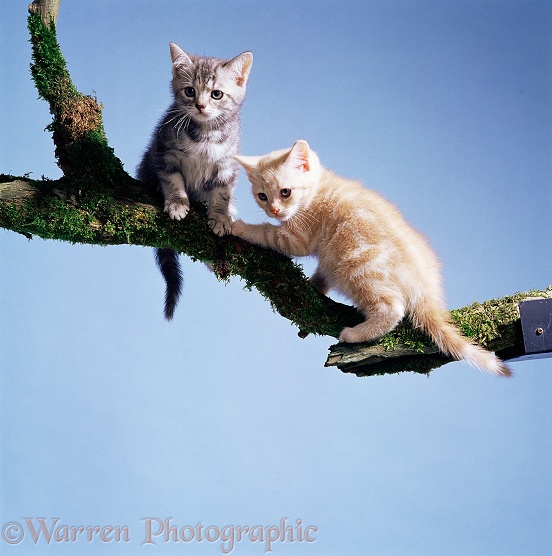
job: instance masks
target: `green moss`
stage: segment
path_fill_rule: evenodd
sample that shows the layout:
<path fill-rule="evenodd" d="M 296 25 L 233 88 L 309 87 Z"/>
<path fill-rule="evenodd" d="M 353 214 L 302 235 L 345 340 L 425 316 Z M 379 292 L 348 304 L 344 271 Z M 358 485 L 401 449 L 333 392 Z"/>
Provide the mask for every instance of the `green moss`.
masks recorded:
<path fill-rule="evenodd" d="M 426 373 L 453 360 L 438 352 L 428 337 L 413 329 L 406 318 L 395 330 L 373 343 L 352 345 L 342 344 L 332 345 L 326 366 L 338 366 L 342 371 L 363 376 L 368 376 L 408 371 Z M 507 359 L 519 354 L 518 348 L 523 342 L 520 323 L 519 303 L 527 299 L 552 297 L 552 286 L 548 286 L 545 290 L 533 290 L 479 303 L 474 303 L 469 306 L 451 311 L 452 319 L 464 334 L 487 349 L 497 352 L 498 356 Z M 407 352 L 405 348 L 414 352 Z"/>
<path fill-rule="evenodd" d="M 33 64 L 31 71 L 40 95 L 48 101 L 54 118 L 49 127 L 53 134 L 58 162 L 66 175 L 72 178 L 71 191 L 67 190 L 68 197 L 75 199 L 81 210 L 73 208 L 63 211 L 58 206 L 50 205 L 46 208 L 60 217 L 59 229 L 55 232 L 50 229 L 51 219 L 42 217 L 26 225 L 40 235 L 56 233 L 76 241 L 119 242 L 143 242 L 158 247 L 168 247 L 184 253 L 193 259 L 211 263 L 219 279 L 226 280 L 232 275 L 241 275 L 247 288 L 254 287 L 270 301 L 273 309 L 289 319 L 307 333 L 328 334 L 337 337 L 343 326 L 356 324 L 363 319 L 353 308 L 333 302 L 321 294 L 305 277 L 301 267 L 295 264 L 288 258 L 271 251 L 247 244 L 236 238 L 218 238 L 208 229 L 204 206 L 196 204 L 183 225 L 171 222 L 164 214 L 146 208 L 137 214 L 134 207 L 129 211 L 120 201 L 127 196 L 135 202 L 143 190 L 124 171 L 122 165 L 108 145 L 101 120 L 101 111 L 91 99 L 80 94 L 72 83 L 57 41 L 54 26 L 45 26 L 39 16 L 30 15 L 29 26 L 33 48 Z M 89 213 L 89 219 L 85 218 L 82 211 Z"/>
<path fill-rule="evenodd" d="M 4 227 L 11 229 L 20 233 L 23 233 L 24 222 L 24 218 L 20 211 L 18 205 L 14 202 L 7 204 L 0 204 L 0 222 L 4 223 Z"/>
<path fill-rule="evenodd" d="M 55 26 L 52 21 L 51 26 L 46 26 L 39 14 L 30 14 L 28 18 L 28 26 L 33 47 L 31 73 L 40 96 L 47 101 L 56 103 L 58 98 L 74 98 L 80 95 L 71 82 L 65 61 L 59 48 L 56 35 Z"/>
<path fill-rule="evenodd" d="M 405 346 L 419 353 L 423 353 L 424 349 L 433 345 L 431 339 L 425 334 L 418 329 L 413 328 L 407 316 L 393 330 L 370 345 L 382 345 L 386 351 L 392 351 L 399 345 Z"/>
<path fill-rule="evenodd" d="M 159 210 L 158 199 L 125 172 L 122 164 L 108 144 L 102 122 L 101 108 L 94 98 L 80 94 L 72 83 L 57 41 L 54 25 L 46 26 L 38 15 L 30 15 L 29 23 L 33 53 L 32 75 L 40 95 L 49 102 L 53 120 L 49 127 L 56 145 L 56 157 L 67 179 L 39 185 L 40 193 L 24 203 L 0 203 L 0 222 L 22 233 L 86 243 L 109 244 L 127 243 L 172 248 L 196 260 L 212 263 L 218 278 L 223 281 L 234 275 L 241 276 L 247 289 L 256 288 L 270 303 L 273 309 L 296 324 L 303 332 L 337 337 L 343 327 L 356 325 L 364 319 L 355 308 L 337 303 L 323 295 L 308 281 L 301 268 L 288 258 L 266 249 L 251 245 L 232 237 L 219 238 L 209 231 L 204 206 L 195 203 L 185 222 L 175 223 Z M 495 307 L 492 301 L 452 312 L 452 317 L 464 334 L 481 343 L 490 345 L 500 337 L 502 322 L 511 317 L 512 306 Z M 389 352 L 400 344 L 420 353 L 432 342 L 405 319 L 398 327 L 379 341 Z M 427 371 L 427 356 L 420 356 L 404 362 L 389 362 L 387 369 Z M 435 365 L 444 363 L 442 356 L 435 356 Z"/>
<path fill-rule="evenodd" d="M 542 291 L 534 290 L 530 292 L 520 293 L 498 299 L 488 300 L 481 303 L 475 302 L 469 306 L 450 311 L 451 319 L 463 335 L 481 345 L 493 350 L 499 350 L 507 340 L 501 342 L 504 327 L 510 325 L 519 318 L 518 306 L 520 301 L 530 296 L 545 296 L 549 290 Z M 418 329 L 413 328 L 407 317 L 393 330 L 371 345 L 382 345 L 386 351 L 392 351 L 399 345 L 405 346 L 419 353 L 423 353 L 424 349 L 434 345 L 431 339 Z"/>
<path fill-rule="evenodd" d="M 27 20 L 33 47 L 31 73 L 40 96 L 49 102 L 53 120 L 48 127 L 53 135 L 58 163 L 66 175 L 86 175 L 93 176 L 112 187 L 125 183 L 128 177 L 123 169 L 123 165 L 108 145 L 102 121 L 101 108 L 94 98 L 81 94 L 72 83 L 66 64 L 58 44 L 54 24 L 46 26 L 38 14 L 31 14 Z"/>
<path fill-rule="evenodd" d="M 498 299 L 487 300 L 481 303 L 474 303 L 467 307 L 451 311 L 451 316 L 453 320 L 463 333 L 478 343 L 495 351 L 503 349 L 509 345 L 509 338 L 504 335 L 504 329 L 519 320 L 519 302 L 531 297 L 550 297 L 552 293 L 552 285 L 544 290 L 532 290 L 528 292 L 521 292 Z"/>

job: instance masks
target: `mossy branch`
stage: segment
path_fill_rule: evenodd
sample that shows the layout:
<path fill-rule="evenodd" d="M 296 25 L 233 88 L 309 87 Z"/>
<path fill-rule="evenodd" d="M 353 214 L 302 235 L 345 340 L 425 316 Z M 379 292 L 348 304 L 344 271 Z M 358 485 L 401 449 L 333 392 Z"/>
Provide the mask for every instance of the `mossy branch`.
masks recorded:
<path fill-rule="evenodd" d="M 114 188 L 91 177 L 65 177 L 55 181 L 39 181 L 0 175 L 0 226 L 31 237 L 35 235 L 47 239 L 55 239 L 76 243 L 107 245 L 129 244 L 156 247 L 168 247 L 199 261 L 210 263 L 219 279 L 226 280 L 233 275 L 242 276 L 248 288 L 255 288 L 270 301 L 275 311 L 290 320 L 306 333 L 336 336 L 346 323 L 360 322 L 361 318 L 352 307 L 337 303 L 322 295 L 306 278 L 301 268 L 288 258 L 230 236 L 221 238 L 213 234 L 208 227 L 205 208 L 201 204 L 193 203 L 191 212 L 183 222 L 174 223 L 159 209 L 160 201 L 140 183 L 128 177 L 126 188 Z"/>
<path fill-rule="evenodd" d="M 42 19 L 45 24 L 48 25 L 52 22 L 56 25 L 60 4 L 60 0 L 33 0 L 33 2 L 29 5 L 28 9 L 29 13 L 33 14 L 38 14 Z"/>
<path fill-rule="evenodd" d="M 220 238 L 212 233 L 207 224 L 205 206 L 195 203 L 184 222 L 172 222 L 161 210 L 161 200 L 145 186 L 128 175 L 108 144 L 101 118 L 101 107 L 94 98 L 80 93 L 72 83 L 57 41 L 55 30 L 55 16 L 44 5 L 59 5 L 59 0 L 36 0 L 30 7 L 29 27 L 33 49 L 32 75 L 39 93 L 49 104 L 53 119 L 49 127 L 53 134 L 55 154 L 64 177 L 55 181 L 46 180 L 38 181 L 0 174 L 0 226 L 25 235 L 72 242 L 106 245 L 129 244 L 156 247 L 168 247 L 199 261 L 210 263 L 219 279 L 226 280 L 233 275 L 241 276 L 248 288 L 256 288 L 272 305 L 273 309 L 299 327 L 301 335 L 314 334 L 337 337 L 343 327 L 355 325 L 364 319 L 355 308 L 335 302 L 320 293 L 306 277 L 301 268 L 286 257 L 233 237 Z M 338 345 L 332 348 L 327 365 L 336 365 L 346 372 L 355 372 L 360 375 L 411 370 L 425 372 L 446 362 L 429 339 L 418 332 L 405 320 L 397 329 L 372 346 Z M 464 332 L 492 349 L 492 343 L 503 334 L 501 322 L 486 314 L 477 327 L 473 325 L 472 316 L 480 313 L 479 306 L 452 313 Z M 367 349 L 379 364 L 366 372 Z M 483 330 L 493 329 L 493 323 L 497 323 L 497 330 L 480 339 Z M 510 346 L 516 342 L 509 338 Z"/>
<path fill-rule="evenodd" d="M 196 260 L 210 263 L 221 280 L 237 274 L 244 279 L 247 287 L 255 287 L 269 300 L 275 310 L 293 322 L 305 333 L 337 336 L 344 325 L 359 323 L 362 319 L 355 309 L 332 301 L 319 293 L 304 275 L 300 267 L 287 258 L 232 237 L 219 238 L 208 229 L 204 207 L 193 202 L 191 212 L 183 222 L 174 223 L 158 209 L 161 203 L 154 193 L 128 175 L 108 144 L 101 118 L 101 109 L 94 98 L 81 94 L 72 82 L 57 40 L 54 22 L 33 10 L 28 18 L 33 50 L 32 75 L 41 97 L 48 101 L 53 118 L 50 128 L 56 148 L 55 155 L 65 177 L 55 182 L 5 179 L 0 194 L 0 225 L 25 234 L 85 243 L 112 244 L 126 243 L 156 247 L 169 247 Z"/>
<path fill-rule="evenodd" d="M 344 372 L 353 373 L 359 376 L 367 376 L 411 371 L 425 374 L 453 360 L 439 352 L 438 348 L 420 331 L 413 328 L 406 318 L 397 328 L 376 342 L 361 344 L 337 344 L 332 346 L 325 366 L 336 366 Z M 451 311 L 451 318 L 465 336 L 472 339 L 482 346 L 494 352 L 503 360 L 513 359 L 524 354 L 524 346 L 519 307 L 520 302 L 535 298 L 552 298 L 552 284 L 546 290 L 533 290 L 479 303 L 474 303 L 466 307 Z"/>

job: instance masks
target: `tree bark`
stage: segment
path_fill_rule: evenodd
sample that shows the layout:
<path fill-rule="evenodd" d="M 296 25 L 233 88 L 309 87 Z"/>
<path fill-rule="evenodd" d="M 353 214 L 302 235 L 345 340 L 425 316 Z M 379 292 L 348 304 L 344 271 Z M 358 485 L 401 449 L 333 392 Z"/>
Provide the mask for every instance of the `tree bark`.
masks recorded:
<path fill-rule="evenodd" d="M 28 9 L 30 13 L 35 13 L 39 15 L 44 23 L 48 25 L 53 21 L 54 24 L 56 24 L 60 5 L 60 0 L 35 0 L 29 5 Z"/>
<path fill-rule="evenodd" d="M 168 247 L 199 261 L 209 263 L 220 280 L 226 280 L 233 275 L 242 276 L 248 288 L 255 287 L 271 304 L 276 311 L 293 322 L 304 332 L 337 337 L 343 326 L 359 322 L 363 319 L 354 308 L 336 302 L 321 294 L 306 277 L 299 266 L 286 257 L 269 250 L 252 245 L 232 236 L 218 237 L 208 227 L 205 206 L 192 202 L 192 209 L 184 221 L 174 223 L 161 211 L 161 201 L 142 184 L 129 177 L 124 187 L 116 187 L 84 177 L 65 177 L 55 181 L 37 181 L 0 175 L 0 227 L 18 232 L 28 237 L 35 235 L 47 239 L 55 239 L 78 243 L 109 245 L 129 244 L 156 247 Z"/>
<path fill-rule="evenodd" d="M 292 260 L 273 251 L 249 244 L 233 236 L 217 237 L 208 228 L 205 207 L 194 202 L 185 221 L 174 223 L 161 211 L 162 201 L 148 187 L 129 176 L 109 145 L 103 129 L 100 107 L 94 98 L 83 95 L 73 85 L 57 41 L 55 29 L 59 0 L 35 0 L 29 7 L 29 27 L 33 49 L 32 73 L 38 92 L 49 104 L 54 119 L 49 126 L 56 148 L 55 155 L 65 177 L 54 181 L 0 175 L 0 226 L 31 237 L 35 235 L 48 239 L 105 245 L 130 244 L 155 247 L 168 247 L 199 261 L 210 263 L 218 279 L 226 280 L 233 275 L 242 276 L 248 288 L 255 287 L 270 303 L 273 309 L 296 325 L 302 338 L 309 334 L 327 335 L 337 338 L 343 327 L 355 325 L 365 319 L 354 307 L 338 303 L 321 294 Z M 371 345 L 336 345 L 331 348 L 326 366 L 334 365 L 346 372 L 353 372 L 360 376 L 409 370 L 426 373 L 450 360 L 444 357 L 426 336 L 415 330 L 406 319 L 395 330 Z M 451 316 L 464 333 L 490 349 L 514 348 L 519 343 L 517 303 L 532 293 L 503 298 L 500 311 L 488 312 L 489 302 L 454 311 Z M 550 295 L 550 289 L 537 295 Z"/>
<path fill-rule="evenodd" d="M 426 373 L 454 360 L 441 353 L 434 344 L 427 344 L 424 337 L 416 338 L 408 323 L 402 323 L 397 329 L 377 342 L 366 344 L 337 344 L 332 346 L 325 366 L 336 366 L 344 372 L 353 373 L 359 376 L 367 376 L 410 371 Z M 552 298 L 552 285 L 545 290 L 534 290 L 524 293 L 519 293 L 494 300 L 490 300 L 451 311 L 451 318 L 463 333 L 484 347 L 494 352 L 503 360 L 516 359 L 525 353 L 519 307 L 522 301 L 539 298 Z"/>

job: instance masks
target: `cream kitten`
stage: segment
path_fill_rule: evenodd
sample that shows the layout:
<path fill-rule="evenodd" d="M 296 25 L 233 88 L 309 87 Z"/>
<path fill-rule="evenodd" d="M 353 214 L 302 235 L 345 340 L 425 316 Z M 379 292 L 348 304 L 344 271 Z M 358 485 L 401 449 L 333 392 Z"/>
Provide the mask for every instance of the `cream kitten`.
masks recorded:
<path fill-rule="evenodd" d="M 498 375 L 511 376 L 511 370 L 492 353 L 464 338 L 450 321 L 445 305 L 438 259 L 424 238 L 407 224 L 397 209 L 377 193 L 364 187 L 359 183 L 342 178 L 323 168 L 306 141 L 300 140 L 290 149 L 277 151 L 261 157 L 235 156 L 247 172 L 256 201 L 267 214 L 279 222 L 278 227 L 270 224 L 251 225 L 237 219 L 232 226 L 232 234 L 253 243 L 274 249 L 289 256 L 317 256 L 318 266 L 311 279 L 324 294 L 334 287 L 353 301 L 367 319 L 353 328 L 343 328 L 339 341 L 350 343 L 374 340 L 392 330 L 408 314 L 414 326 L 422 328 L 433 340 L 442 352 L 457 359 L 462 359 L 484 371 Z"/>

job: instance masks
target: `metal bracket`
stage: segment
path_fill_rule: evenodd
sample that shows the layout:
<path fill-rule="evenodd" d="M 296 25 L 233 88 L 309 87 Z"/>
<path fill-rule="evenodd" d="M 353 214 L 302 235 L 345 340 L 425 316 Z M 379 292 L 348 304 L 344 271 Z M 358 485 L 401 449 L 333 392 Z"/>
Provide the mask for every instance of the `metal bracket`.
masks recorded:
<path fill-rule="evenodd" d="M 552 357 L 552 298 L 541 299 L 539 298 L 520 302 L 519 307 L 525 353 L 515 360 L 535 359 Z"/>

